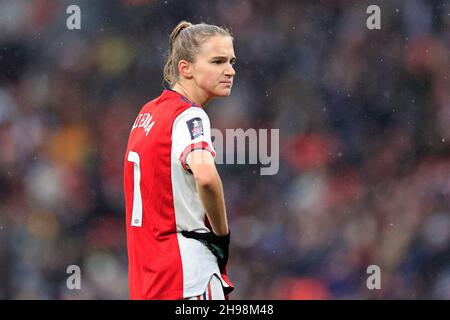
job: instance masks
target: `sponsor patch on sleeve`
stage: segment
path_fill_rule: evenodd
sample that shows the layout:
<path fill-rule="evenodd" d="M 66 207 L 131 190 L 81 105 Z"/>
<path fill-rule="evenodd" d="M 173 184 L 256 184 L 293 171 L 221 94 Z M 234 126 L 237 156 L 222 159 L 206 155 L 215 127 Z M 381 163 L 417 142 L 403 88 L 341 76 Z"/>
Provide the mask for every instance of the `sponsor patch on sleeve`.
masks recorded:
<path fill-rule="evenodd" d="M 191 136 L 191 140 L 195 139 L 204 134 L 203 126 L 201 118 L 197 117 L 191 119 L 186 122 Z"/>

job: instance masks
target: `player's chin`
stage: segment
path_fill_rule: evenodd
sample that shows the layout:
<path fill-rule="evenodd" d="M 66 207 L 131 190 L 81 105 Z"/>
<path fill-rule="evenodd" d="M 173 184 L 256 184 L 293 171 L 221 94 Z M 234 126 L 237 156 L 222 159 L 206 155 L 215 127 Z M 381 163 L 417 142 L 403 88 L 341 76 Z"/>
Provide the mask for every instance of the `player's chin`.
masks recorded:
<path fill-rule="evenodd" d="M 230 95 L 231 93 L 231 88 L 232 90 L 231 86 L 223 88 L 222 88 L 215 90 L 216 91 L 215 94 L 217 97 L 226 97 Z"/>

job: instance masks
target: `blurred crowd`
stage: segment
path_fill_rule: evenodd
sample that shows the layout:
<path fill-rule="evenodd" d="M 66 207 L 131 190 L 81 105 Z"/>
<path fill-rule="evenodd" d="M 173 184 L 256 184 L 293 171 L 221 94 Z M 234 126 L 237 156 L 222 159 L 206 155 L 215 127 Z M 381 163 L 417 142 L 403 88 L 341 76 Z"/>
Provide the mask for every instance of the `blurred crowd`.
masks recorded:
<path fill-rule="evenodd" d="M 0 2 L 0 299 L 128 299 L 127 262 L 122 168 L 128 133 L 141 106 L 162 92 L 162 69 L 165 62 L 169 33 L 180 20 L 210 23 L 229 27 L 234 36 L 237 75 L 231 97 L 211 102 L 206 109 L 214 129 L 280 129 L 280 167 L 277 175 L 261 176 L 259 165 L 218 164 L 224 188 L 232 238 L 229 274 L 236 287 L 231 299 L 450 299 L 450 2 L 442 0 L 377 1 L 381 11 L 381 30 L 369 30 L 366 26 L 368 1 L 308 1 L 242 0 L 186 1 L 116 0 L 112 1 L 4 0 Z M 81 30 L 68 30 L 66 8 L 73 3 L 81 8 Z M 81 290 L 69 290 L 66 283 L 70 264 L 81 267 Z M 368 266 L 379 266 L 381 273 L 381 290 L 367 288 Z"/>

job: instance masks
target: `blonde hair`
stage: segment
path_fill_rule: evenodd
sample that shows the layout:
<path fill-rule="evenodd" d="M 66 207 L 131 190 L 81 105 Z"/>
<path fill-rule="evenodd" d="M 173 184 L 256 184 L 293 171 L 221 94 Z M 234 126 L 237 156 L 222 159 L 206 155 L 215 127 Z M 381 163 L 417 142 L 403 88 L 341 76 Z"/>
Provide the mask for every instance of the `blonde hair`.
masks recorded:
<path fill-rule="evenodd" d="M 170 43 L 167 57 L 167 61 L 164 67 L 164 80 L 172 87 L 177 82 L 179 77 L 178 64 L 179 60 L 185 60 L 189 62 L 195 62 L 195 58 L 199 51 L 201 46 L 206 40 L 209 37 L 217 35 L 227 36 L 234 39 L 228 29 L 203 23 L 195 24 L 185 21 L 181 21 L 173 30 L 170 36 Z"/>

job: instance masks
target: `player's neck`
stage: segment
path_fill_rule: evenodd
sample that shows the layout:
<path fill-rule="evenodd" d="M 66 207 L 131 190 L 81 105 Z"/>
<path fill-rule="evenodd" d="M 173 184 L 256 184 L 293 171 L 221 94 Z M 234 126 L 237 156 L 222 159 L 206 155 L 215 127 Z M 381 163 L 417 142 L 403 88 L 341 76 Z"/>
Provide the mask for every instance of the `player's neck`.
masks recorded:
<path fill-rule="evenodd" d="M 202 94 L 199 89 L 191 88 L 190 89 L 186 84 L 176 83 L 172 88 L 172 90 L 184 96 L 192 102 L 193 102 L 202 106 L 203 107 L 207 106 L 205 105 L 212 99 L 208 98 L 205 94 Z"/>

